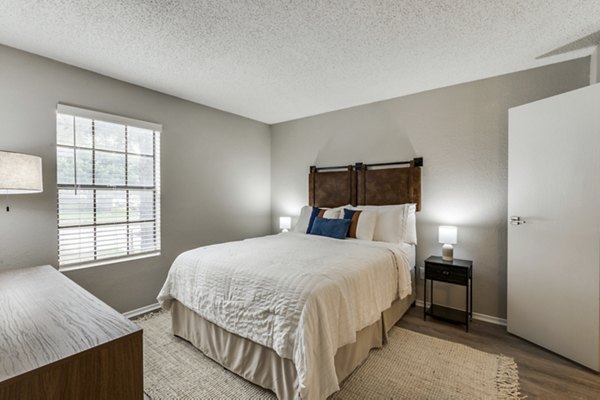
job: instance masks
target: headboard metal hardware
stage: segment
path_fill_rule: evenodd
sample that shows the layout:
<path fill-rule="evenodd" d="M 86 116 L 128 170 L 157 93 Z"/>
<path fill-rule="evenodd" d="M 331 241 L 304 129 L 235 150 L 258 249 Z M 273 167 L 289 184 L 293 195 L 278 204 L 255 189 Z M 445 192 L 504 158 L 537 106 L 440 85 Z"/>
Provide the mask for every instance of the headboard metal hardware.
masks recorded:
<path fill-rule="evenodd" d="M 321 167 L 311 166 L 310 168 L 312 172 L 313 168 L 316 172 L 328 170 L 344 170 L 348 168 L 348 166 L 346 165 L 344 166 L 335 166 Z"/>
<path fill-rule="evenodd" d="M 397 165 L 406 165 L 410 164 L 414 162 L 414 166 L 418 167 L 422 167 L 423 165 L 423 157 L 419 157 L 409 161 L 402 161 L 392 162 L 382 163 L 366 164 L 368 168 L 369 167 L 390 166 Z M 357 163 L 356 162 L 357 167 L 360 164 L 362 165 L 362 163 Z"/>

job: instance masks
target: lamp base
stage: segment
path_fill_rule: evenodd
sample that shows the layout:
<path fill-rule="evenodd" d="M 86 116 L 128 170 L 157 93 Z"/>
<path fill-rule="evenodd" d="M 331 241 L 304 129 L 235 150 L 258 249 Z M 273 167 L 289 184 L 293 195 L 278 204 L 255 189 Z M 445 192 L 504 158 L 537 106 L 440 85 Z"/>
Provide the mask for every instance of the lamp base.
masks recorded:
<path fill-rule="evenodd" d="M 442 248 L 442 259 L 445 261 L 453 261 L 453 246 L 450 244 L 444 244 Z"/>

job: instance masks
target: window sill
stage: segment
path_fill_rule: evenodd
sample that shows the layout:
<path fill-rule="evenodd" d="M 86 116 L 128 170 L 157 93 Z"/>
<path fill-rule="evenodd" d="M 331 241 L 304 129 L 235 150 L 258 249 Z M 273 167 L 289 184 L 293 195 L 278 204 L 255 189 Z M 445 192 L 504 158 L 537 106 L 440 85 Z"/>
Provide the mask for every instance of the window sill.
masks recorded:
<path fill-rule="evenodd" d="M 142 259 L 160 256 L 162 252 L 159 251 L 155 252 L 143 254 L 124 257 L 104 260 L 99 261 L 80 264 L 70 265 L 57 268 L 61 272 L 66 272 L 84 269 L 94 267 L 127 262 Z"/>

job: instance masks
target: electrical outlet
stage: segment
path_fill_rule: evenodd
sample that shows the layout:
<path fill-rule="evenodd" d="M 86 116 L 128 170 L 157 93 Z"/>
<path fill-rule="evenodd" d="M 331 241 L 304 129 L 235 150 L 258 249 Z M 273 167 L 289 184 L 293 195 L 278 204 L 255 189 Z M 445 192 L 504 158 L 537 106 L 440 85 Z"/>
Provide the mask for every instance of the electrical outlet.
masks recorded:
<path fill-rule="evenodd" d="M 419 276 L 422 281 L 425 277 L 425 268 L 423 267 L 419 267 Z"/>

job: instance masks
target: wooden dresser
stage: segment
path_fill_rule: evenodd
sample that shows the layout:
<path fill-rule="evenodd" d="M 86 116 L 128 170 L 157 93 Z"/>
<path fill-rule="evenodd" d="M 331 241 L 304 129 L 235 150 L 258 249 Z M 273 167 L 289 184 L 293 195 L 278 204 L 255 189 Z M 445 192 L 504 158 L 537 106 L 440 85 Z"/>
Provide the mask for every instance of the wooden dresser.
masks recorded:
<path fill-rule="evenodd" d="M 143 376 L 142 329 L 83 289 L 50 266 L 0 271 L 0 400 L 41 399 L 52 400 L 143 399 Z"/>

